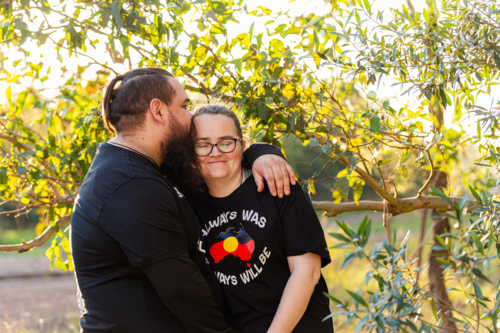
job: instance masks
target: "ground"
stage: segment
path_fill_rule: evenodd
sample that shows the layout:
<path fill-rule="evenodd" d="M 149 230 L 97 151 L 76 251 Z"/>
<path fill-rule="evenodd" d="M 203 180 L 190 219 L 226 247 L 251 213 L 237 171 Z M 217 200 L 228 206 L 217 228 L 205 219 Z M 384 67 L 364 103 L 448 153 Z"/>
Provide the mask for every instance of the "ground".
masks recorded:
<path fill-rule="evenodd" d="M 73 273 L 65 273 L 61 271 L 50 272 L 50 265 L 48 259 L 44 257 L 29 255 L 24 256 L 16 253 L 0 256 L 0 333 L 55 332 L 60 333 L 79 332 L 78 318 L 79 312 L 76 301 L 76 283 Z"/>

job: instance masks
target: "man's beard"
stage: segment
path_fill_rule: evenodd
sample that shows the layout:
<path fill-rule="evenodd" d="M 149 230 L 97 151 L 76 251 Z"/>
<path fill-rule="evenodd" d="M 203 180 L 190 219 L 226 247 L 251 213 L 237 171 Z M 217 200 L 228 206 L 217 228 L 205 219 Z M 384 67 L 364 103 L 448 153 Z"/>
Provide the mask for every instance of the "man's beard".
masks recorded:
<path fill-rule="evenodd" d="M 199 192 L 203 187 L 204 181 L 198 169 L 198 160 L 195 151 L 195 138 L 190 130 L 183 129 L 179 122 L 170 113 L 169 135 L 161 142 L 163 160 L 166 161 L 162 167 L 163 172 L 165 172 L 169 178 L 182 193 L 189 194 L 193 194 Z"/>

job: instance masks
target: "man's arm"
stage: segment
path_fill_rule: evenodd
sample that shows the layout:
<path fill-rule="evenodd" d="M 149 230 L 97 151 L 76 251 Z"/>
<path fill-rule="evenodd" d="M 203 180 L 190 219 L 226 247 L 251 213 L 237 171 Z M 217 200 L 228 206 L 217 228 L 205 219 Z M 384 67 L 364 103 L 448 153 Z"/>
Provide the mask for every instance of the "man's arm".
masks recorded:
<path fill-rule="evenodd" d="M 187 253 L 180 255 L 141 268 L 156 289 L 163 302 L 167 307 L 179 320 L 184 326 L 188 332 L 201 333 L 235 333 L 228 326 L 217 305 L 214 298 L 199 269 L 190 258 Z"/>
<path fill-rule="evenodd" d="M 293 170 L 286 161 L 282 153 L 278 148 L 268 144 L 253 144 L 244 152 L 243 157 L 242 165 L 244 168 L 251 169 L 257 186 L 257 191 L 260 192 L 264 189 L 264 179 L 265 179 L 272 195 L 274 196 L 278 195 L 281 199 L 283 196 L 283 192 L 286 196 L 290 194 L 290 183 L 295 185 L 295 175 Z"/>
<path fill-rule="evenodd" d="M 174 193 L 162 179 L 157 180 L 149 179 L 135 179 L 119 187 L 109 199 L 101 213 L 100 226 L 105 230 L 119 243 L 132 266 L 139 268 L 146 274 L 164 303 L 168 308 L 179 320 L 189 332 L 205 332 L 209 333 L 220 332 L 232 332 L 226 323 L 212 294 L 202 275 L 201 271 L 186 253 L 193 244 L 188 244 L 188 239 L 193 239 L 193 235 L 187 237 L 184 226 L 191 224 L 198 226 L 198 221 L 184 221 Z M 191 311 L 191 315 L 187 318 L 187 307 Z"/>

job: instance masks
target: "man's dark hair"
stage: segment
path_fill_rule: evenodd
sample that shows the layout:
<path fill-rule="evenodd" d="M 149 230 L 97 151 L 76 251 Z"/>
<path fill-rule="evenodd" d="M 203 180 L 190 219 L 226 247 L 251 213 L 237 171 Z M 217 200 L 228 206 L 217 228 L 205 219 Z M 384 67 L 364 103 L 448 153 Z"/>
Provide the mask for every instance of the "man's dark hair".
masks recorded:
<path fill-rule="evenodd" d="M 108 84 L 103 97 L 102 108 L 102 114 L 104 122 L 108 129 L 116 133 L 131 131 L 141 126 L 144 122 L 144 118 L 151 101 L 156 98 L 169 106 L 175 94 L 175 89 L 168 81 L 168 77 L 174 77 L 170 72 L 160 68 L 139 68 L 127 72 L 114 78 Z"/>

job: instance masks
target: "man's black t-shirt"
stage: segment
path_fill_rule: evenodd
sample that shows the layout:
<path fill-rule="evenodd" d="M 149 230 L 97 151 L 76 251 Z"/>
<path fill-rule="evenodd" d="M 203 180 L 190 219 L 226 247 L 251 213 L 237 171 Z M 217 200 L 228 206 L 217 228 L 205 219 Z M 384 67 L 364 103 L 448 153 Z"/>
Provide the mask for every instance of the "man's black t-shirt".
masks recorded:
<path fill-rule="evenodd" d="M 214 198 L 207 192 L 189 198 L 196 213 L 202 223 L 203 242 L 202 247 L 219 280 L 224 295 L 226 318 L 230 326 L 239 333 L 258 333 L 267 331 L 275 315 L 285 287 L 291 275 L 286 257 L 304 254 L 309 252 L 317 254 L 321 257 L 322 267 L 331 262 L 322 228 L 309 198 L 299 185 L 291 186 L 291 194 L 280 199 L 271 195 L 267 187 L 260 194 L 256 190 L 253 177 L 249 177 L 241 186 L 228 196 L 223 198 Z M 294 331 L 306 333 L 333 333 L 332 319 L 322 322 L 330 313 L 328 300 L 322 292 L 329 292 L 322 276 L 316 286 L 307 309 Z"/>
<path fill-rule="evenodd" d="M 201 231 L 197 219 L 184 196 L 164 177 L 159 167 L 147 158 L 131 151 L 105 143 L 101 144 L 75 202 L 71 225 L 71 239 L 77 282 L 85 303 L 86 312 L 81 319 L 81 326 L 85 332 L 185 332 L 183 325 L 164 304 L 141 268 L 187 252 L 194 261 L 205 261 L 197 246 Z"/>

